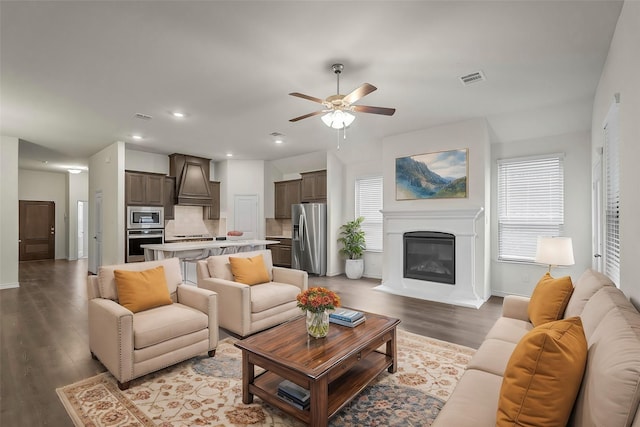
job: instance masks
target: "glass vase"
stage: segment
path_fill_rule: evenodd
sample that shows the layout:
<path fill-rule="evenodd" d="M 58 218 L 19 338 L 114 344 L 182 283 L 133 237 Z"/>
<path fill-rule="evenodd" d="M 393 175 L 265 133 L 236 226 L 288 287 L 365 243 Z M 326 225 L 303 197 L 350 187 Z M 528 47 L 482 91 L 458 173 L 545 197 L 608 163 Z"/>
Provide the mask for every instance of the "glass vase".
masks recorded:
<path fill-rule="evenodd" d="M 329 328 L 329 315 L 328 311 L 315 312 L 307 311 L 306 314 L 306 327 L 308 334 L 316 338 L 321 338 L 327 336 Z"/>

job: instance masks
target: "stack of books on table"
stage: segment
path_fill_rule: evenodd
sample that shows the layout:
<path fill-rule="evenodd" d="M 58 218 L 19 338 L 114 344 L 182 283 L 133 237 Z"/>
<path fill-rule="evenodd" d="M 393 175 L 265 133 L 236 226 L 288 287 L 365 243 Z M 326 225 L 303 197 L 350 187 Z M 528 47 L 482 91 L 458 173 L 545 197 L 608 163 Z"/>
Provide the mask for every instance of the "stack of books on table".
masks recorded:
<path fill-rule="evenodd" d="M 298 409 L 305 410 L 309 408 L 310 404 L 310 391 L 288 380 L 284 380 L 279 384 L 277 393 L 279 397 Z"/>
<path fill-rule="evenodd" d="M 338 309 L 329 315 L 329 322 L 350 327 L 354 327 L 365 321 L 364 313 L 358 311 L 342 308 L 344 309 Z"/>

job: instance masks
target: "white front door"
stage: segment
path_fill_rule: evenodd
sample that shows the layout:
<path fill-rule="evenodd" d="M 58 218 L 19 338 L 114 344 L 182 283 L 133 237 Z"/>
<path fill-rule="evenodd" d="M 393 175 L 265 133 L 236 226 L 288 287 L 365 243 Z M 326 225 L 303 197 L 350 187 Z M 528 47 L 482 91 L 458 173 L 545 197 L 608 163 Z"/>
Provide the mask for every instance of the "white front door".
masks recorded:
<path fill-rule="evenodd" d="M 242 239 L 257 239 L 258 235 L 258 195 L 234 195 L 234 230 L 243 232 Z"/>

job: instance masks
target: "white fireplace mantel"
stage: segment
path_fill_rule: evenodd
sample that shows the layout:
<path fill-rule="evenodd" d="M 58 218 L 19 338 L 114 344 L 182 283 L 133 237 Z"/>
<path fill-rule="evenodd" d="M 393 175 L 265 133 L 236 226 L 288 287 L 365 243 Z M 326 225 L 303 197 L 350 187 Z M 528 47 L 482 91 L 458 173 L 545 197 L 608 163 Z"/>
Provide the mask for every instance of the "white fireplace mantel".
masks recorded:
<path fill-rule="evenodd" d="M 478 221 L 484 211 L 482 207 L 463 209 L 442 209 L 414 211 L 395 211 L 383 210 L 385 247 L 383 258 L 384 263 L 382 284 L 375 289 L 394 294 L 469 307 L 479 308 L 485 302 L 483 274 L 478 274 L 478 267 L 484 264 L 484 251 L 478 237 L 480 227 L 484 227 L 484 221 Z M 455 235 L 456 269 L 456 283 L 452 285 L 408 278 L 403 277 L 403 234 L 411 231 L 432 231 L 449 233 Z"/>

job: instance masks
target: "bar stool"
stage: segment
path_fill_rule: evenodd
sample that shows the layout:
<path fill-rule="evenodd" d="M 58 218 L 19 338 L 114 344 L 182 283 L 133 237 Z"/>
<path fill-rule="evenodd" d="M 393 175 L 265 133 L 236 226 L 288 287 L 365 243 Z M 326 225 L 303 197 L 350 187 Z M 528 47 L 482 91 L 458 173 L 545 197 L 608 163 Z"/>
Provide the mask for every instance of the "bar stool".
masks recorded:
<path fill-rule="evenodd" d="M 188 273 L 187 266 L 189 264 L 195 264 L 197 261 L 205 259 L 209 256 L 209 249 L 202 249 L 202 252 L 198 255 L 189 257 L 185 257 L 181 259 L 182 263 L 183 275 L 183 283 L 188 284 L 186 283 L 197 284 L 197 282 L 191 281 L 188 279 L 187 274 Z"/>

